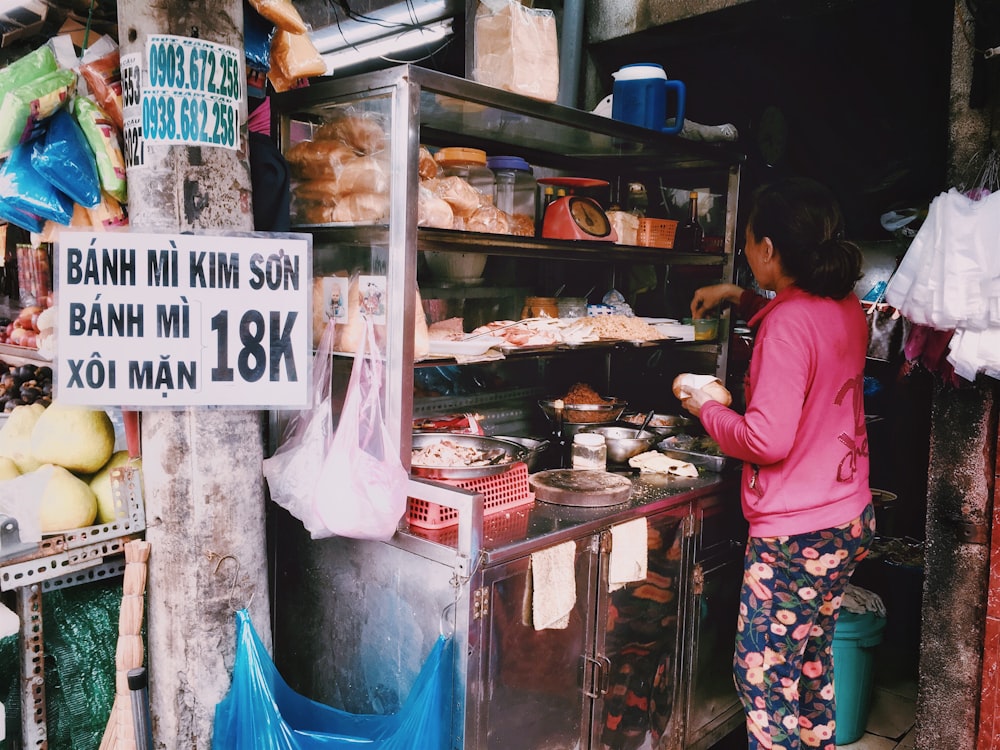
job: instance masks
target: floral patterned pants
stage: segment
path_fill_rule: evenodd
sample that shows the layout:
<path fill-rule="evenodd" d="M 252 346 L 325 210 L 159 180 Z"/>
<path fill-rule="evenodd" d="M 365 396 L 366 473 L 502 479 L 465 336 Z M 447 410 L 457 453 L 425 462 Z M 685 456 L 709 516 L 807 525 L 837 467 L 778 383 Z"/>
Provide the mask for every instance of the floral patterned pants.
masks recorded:
<path fill-rule="evenodd" d="M 874 531 L 874 510 L 870 504 L 861 516 L 848 523 L 821 531 L 791 536 L 749 539 L 746 552 L 734 658 L 735 683 L 746 713 L 749 750 L 764 748 L 797 750 L 801 747 L 835 750 L 834 669 L 832 651 L 834 632 L 842 596 L 857 563 L 868 554 Z"/>

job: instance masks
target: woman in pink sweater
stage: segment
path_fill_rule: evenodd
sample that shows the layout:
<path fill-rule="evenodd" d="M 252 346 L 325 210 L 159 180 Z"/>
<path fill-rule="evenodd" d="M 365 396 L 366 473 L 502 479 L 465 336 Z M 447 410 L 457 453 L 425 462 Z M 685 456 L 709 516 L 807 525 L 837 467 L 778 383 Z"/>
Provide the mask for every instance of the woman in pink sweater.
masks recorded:
<path fill-rule="evenodd" d="M 770 301 L 728 283 L 698 289 L 690 307 L 695 318 L 727 301 L 748 311 L 755 340 L 746 383 L 746 409 L 744 415 L 722 405 L 702 389 L 685 389 L 681 405 L 697 417 L 725 454 L 744 461 L 741 491 L 742 508 L 749 525 L 734 663 L 736 684 L 746 711 L 749 748 L 835 748 L 835 731 L 832 644 L 841 597 L 857 562 L 867 554 L 874 530 L 863 397 L 863 374 L 867 341 L 866 319 L 853 289 L 861 274 L 861 252 L 842 237 L 842 213 L 829 190 L 810 180 L 794 179 L 763 187 L 754 196 L 747 223 L 745 255 L 759 287 L 776 294 Z"/>

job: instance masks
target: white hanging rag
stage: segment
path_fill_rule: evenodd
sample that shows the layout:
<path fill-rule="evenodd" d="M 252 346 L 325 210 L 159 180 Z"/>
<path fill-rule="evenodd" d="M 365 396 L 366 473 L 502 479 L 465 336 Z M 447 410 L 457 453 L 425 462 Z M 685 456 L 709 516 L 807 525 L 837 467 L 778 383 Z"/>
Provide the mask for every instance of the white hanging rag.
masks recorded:
<path fill-rule="evenodd" d="M 0 604 L 0 638 L 5 638 L 20 632 L 20 620 L 17 614 L 1 603 Z"/>
<path fill-rule="evenodd" d="M 611 549 L 609 561 L 609 592 L 612 592 L 631 582 L 645 580 L 647 574 L 648 552 L 648 536 L 647 519 L 643 517 L 615 525 L 611 529 Z"/>
<path fill-rule="evenodd" d="M 568 541 L 530 554 L 530 583 L 532 603 L 531 610 L 534 630 L 553 629 L 564 629 L 568 626 L 570 615 L 577 601 L 575 565 L 576 545 L 574 541 Z"/>

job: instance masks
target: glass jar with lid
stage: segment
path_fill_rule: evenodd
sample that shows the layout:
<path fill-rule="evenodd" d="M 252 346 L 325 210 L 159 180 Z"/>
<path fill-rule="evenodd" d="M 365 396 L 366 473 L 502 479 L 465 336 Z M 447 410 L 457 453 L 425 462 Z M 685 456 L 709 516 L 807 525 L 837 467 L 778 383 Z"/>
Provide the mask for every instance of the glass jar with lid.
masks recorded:
<path fill-rule="evenodd" d="M 514 156 L 490 156 L 487 160 L 487 166 L 494 173 L 495 185 L 495 205 L 511 217 L 511 234 L 524 236 L 533 236 L 535 232 L 535 209 L 537 185 L 530 164 L 522 158 Z"/>
<path fill-rule="evenodd" d="M 435 157 L 442 170 L 442 176 L 446 177 L 453 176 L 461 177 L 479 192 L 486 196 L 492 201 L 494 193 L 495 178 L 493 172 L 487 167 L 487 156 L 485 151 L 480 149 L 459 147 L 447 147 L 439 150 Z"/>
<path fill-rule="evenodd" d="M 606 470 L 607 452 L 605 437 L 597 433 L 580 432 L 574 436 L 571 451 L 571 463 L 573 469 L 581 470 Z"/>

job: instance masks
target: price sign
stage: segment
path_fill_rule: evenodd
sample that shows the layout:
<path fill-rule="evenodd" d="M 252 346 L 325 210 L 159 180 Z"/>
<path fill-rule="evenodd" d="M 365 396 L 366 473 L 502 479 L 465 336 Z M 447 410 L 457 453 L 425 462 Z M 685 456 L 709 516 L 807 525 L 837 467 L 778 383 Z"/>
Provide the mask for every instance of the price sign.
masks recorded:
<path fill-rule="evenodd" d="M 57 356 L 54 370 L 57 396 L 61 402 L 93 406 L 172 407 L 216 405 L 254 409 L 275 408 L 302 408 L 310 404 L 312 236 L 306 234 L 178 235 L 66 232 L 59 235 L 56 268 L 56 291 L 58 303 Z"/>
<path fill-rule="evenodd" d="M 239 149 L 239 107 L 243 90 L 242 58 L 237 48 L 192 38 L 170 35 L 151 35 L 147 38 L 146 61 L 148 80 L 141 91 L 141 135 L 149 143 L 211 145 L 234 149 Z"/>

